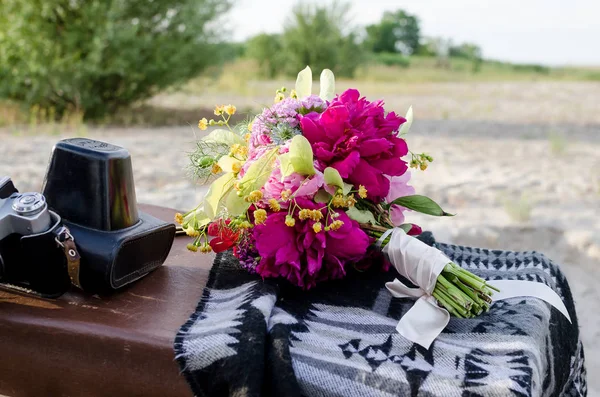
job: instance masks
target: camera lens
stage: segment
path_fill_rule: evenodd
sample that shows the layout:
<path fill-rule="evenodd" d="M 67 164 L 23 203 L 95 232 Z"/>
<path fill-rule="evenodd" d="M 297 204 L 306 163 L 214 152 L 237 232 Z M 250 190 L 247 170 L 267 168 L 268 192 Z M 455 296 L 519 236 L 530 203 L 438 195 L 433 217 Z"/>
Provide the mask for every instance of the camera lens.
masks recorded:
<path fill-rule="evenodd" d="M 14 211 L 21 215 L 26 216 L 30 216 L 35 214 L 39 212 L 45 208 L 46 204 L 45 198 L 42 194 L 36 193 L 25 193 L 18 196 L 14 201 L 12 207 Z"/>

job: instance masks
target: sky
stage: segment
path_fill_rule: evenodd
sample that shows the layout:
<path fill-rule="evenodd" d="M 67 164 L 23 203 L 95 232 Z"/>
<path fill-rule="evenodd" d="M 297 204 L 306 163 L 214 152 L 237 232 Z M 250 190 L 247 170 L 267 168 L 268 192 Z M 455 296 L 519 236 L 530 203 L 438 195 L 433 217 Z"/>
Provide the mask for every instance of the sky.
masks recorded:
<path fill-rule="evenodd" d="M 557 66 L 562 65 L 581 65 L 600 66 L 600 0 L 414 0 L 410 1 L 396 0 L 352 0 L 350 14 L 355 25 L 364 26 L 379 21 L 384 11 L 402 9 L 419 17 L 423 35 L 451 38 L 455 43 L 470 42 L 478 44 L 482 49 L 485 58 L 522 63 L 534 63 Z M 242 40 L 262 32 L 274 33 L 281 32 L 288 16 L 296 1 L 290 0 L 236 0 L 227 20 L 227 25 L 233 32 L 234 39 Z M 319 2 L 325 5 L 327 0 Z"/>

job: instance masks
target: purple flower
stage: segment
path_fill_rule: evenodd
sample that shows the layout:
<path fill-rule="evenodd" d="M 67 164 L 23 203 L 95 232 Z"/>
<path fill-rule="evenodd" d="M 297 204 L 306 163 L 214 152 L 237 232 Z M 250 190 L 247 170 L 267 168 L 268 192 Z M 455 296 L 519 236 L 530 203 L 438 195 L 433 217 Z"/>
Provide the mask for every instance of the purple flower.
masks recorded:
<path fill-rule="evenodd" d="M 407 142 L 393 134 L 406 120 L 392 112 L 385 114 L 382 101 L 370 102 L 360 96 L 358 90 L 350 89 L 334 99 L 323 113 L 310 113 L 304 116 L 299 116 L 302 132 L 311 144 L 319 169 L 330 167 L 336 168 L 342 177 L 357 186 L 362 185 L 366 187 L 370 199 L 379 202 L 388 194 L 390 187 L 389 176 L 401 176 L 407 171 L 407 163 L 400 158 L 408 153 Z"/>
<path fill-rule="evenodd" d="M 360 260 L 365 254 L 369 245 L 369 238 L 360 228 L 357 222 L 352 220 L 342 211 L 338 211 L 339 216 L 335 219 L 342 221 L 343 225 L 337 230 L 315 232 L 313 228 L 315 221 L 311 220 L 300 220 L 298 215 L 299 209 L 296 209 L 293 214 L 295 225 L 291 227 L 284 224 L 288 212 L 277 212 L 269 214 L 265 223 L 254 227 L 253 235 L 260 260 L 255 271 L 263 277 L 283 277 L 289 280 L 292 284 L 308 289 L 314 286 L 319 281 L 341 278 L 346 274 L 345 266 L 349 263 Z M 322 223 L 327 214 L 320 204 L 299 197 L 296 202 L 301 209 L 320 210 L 324 217 Z"/>

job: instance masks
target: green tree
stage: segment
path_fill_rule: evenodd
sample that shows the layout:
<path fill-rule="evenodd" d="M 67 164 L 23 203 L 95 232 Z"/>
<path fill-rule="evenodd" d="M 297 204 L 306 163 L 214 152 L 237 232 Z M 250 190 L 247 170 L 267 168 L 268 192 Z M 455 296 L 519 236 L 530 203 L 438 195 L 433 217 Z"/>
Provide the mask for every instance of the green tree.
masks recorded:
<path fill-rule="evenodd" d="M 281 67 L 285 60 L 283 58 L 283 49 L 280 35 L 276 34 L 260 34 L 249 39 L 246 45 L 246 55 L 251 58 L 256 60 L 260 69 L 260 73 L 262 77 L 272 78 L 277 76 L 277 74 L 281 73 Z"/>
<path fill-rule="evenodd" d="M 170 85 L 184 81 L 197 74 L 210 63 L 215 61 L 218 47 L 209 23 L 230 6 L 228 0 L 156 0 L 150 1 L 116 0 L 1 0 L 0 29 L 0 96 L 18 100 L 29 106 L 35 105 L 45 108 L 53 108 L 58 115 L 66 109 L 72 108 L 84 111 L 86 118 L 99 117 L 120 107 L 148 97 Z"/>
<path fill-rule="evenodd" d="M 420 36 L 420 25 L 417 17 L 408 13 L 403 10 L 398 10 L 394 12 L 386 11 L 383 15 L 382 20 L 377 24 L 369 25 L 366 29 L 367 37 L 364 44 L 368 50 L 377 53 L 385 52 L 392 53 L 401 53 L 409 55 L 418 51 Z"/>
<path fill-rule="evenodd" d="M 364 60 L 364 54 L 351 27 L 347 14 L 349 8 L 348 4 L 335 2 L 330 6 L 318 6 L 300 3 L 294 7 L 292 15 L 285 28 L 282 38 L 282 43 L 284 55 L 282 66 L 289 74 L 293 75 L 309 64 L 318 77 L 321 70 L 327 68 L 332 70 L 339 76 L 351 77 L 356 69 Z"/>

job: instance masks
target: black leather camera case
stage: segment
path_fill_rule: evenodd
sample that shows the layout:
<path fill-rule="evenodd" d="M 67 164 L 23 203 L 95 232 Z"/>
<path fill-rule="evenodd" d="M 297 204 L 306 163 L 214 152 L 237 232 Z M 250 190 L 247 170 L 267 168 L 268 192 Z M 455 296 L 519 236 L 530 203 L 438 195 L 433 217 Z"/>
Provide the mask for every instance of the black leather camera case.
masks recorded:
<path fill-rule="evenodd" d="M 60 141 L 55 145 L 45 180 L 43 192 L 49 207 L 61 215 L 64 223 L 70 230 L 81 257 L 79 279 L 84 290 L 94 292 L 116 289 L 136 280 L 163 264 L 171 248 L 175 234 L 175 225 L 160 220 L 138 210 L 133 179 L 131 159 L 128 151 L 115 145 L 84 138 L 73 138 Z"/>
<path fill-rule="evenodd" d="M 151 271 L 162 265 L 169 253 L 175 233 L 175 226 L 159 220 L 143 212 L 139 212 L 139 222 L 128 228 L 115 231 L 103 231 L 89 228 L 67 221 L 63 221 L 74 237 L 81 257 L 80 281 L 84 290 L 91 292 L 101 292 L 106 290 L 117 289 L 144 276 Z"/>

